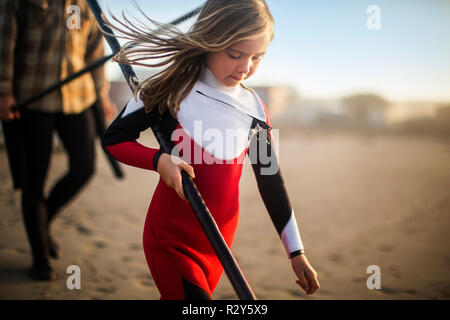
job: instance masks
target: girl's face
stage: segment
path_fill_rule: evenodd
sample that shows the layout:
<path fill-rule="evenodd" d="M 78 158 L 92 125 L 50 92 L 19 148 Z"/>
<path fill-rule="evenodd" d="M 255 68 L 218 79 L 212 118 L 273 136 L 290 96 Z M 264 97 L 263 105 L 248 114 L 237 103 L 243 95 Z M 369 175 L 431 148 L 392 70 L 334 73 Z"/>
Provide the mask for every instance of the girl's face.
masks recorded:
<path fill-rule="evenodd" d="M 255 73 L 261 60 L 265 53 L 270 40 L 269 34 L 256 39 L 244 40 L 237 42 L 226 49 L 218 52 L 211 52 L 207 54 L 206 63 L 218 81 L 220 81 L 224 86 L 233 87 L 239 85 L 241 81 L 247 79 Z"/>

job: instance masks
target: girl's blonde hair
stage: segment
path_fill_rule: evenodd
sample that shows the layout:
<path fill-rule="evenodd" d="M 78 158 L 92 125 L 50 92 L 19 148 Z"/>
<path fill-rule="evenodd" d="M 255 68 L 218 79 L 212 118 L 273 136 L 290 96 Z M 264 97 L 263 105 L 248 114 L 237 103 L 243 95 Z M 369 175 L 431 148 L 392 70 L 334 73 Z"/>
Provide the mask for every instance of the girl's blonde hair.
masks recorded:
<path fill-rule="evenodd" d="M 200 76 L 201 67 L 205 60 L 207 53 L 221 51 L 241 40 L 254 39 L 269 34 L 271 42 L 274 36 L 273 29 L 274 21 L 265 0 L 208 0 L 202 8 L 196 21 L 185 34 L 173 25 L 160 23 L 150 18 L 139 8 L 141 12 L 147 20 L 157 27 L 155 31 L 140 22 L 140 26 L 133 23 L 122 12 L 123 22 L 110 14 L 121 26 L 114 26 L 104 17 L 105 23 L 114 30 L 119 32 L 114 36 L 130 40 L 112 59 L 118 63 L 154 67 L 166 67 L 161 71 L 141 82 L 135 91 L 135 95 L 140 91 L 140 97 L 144 104 L 146 112 L 150 112 L 156 107 L 161 115 L 168 108 L 172 117 L 177 118 L 174 109 L 178 112 L 180 103 L 189 93 Z M 163 58 L 162 62 L 154 63 L 142 63 L 143 60 Z"/>

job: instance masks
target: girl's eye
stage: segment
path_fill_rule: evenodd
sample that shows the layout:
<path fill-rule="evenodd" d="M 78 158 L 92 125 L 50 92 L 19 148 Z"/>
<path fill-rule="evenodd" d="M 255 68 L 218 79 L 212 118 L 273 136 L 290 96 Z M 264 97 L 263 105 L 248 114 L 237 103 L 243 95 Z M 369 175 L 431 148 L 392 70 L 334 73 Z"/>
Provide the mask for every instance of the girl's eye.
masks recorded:
<path fill-rule="evenodd" d="M 236 57 L 232 55 L 229 54 L 229 57 L 233 59 L 238 59 L 241 57 Z"/>

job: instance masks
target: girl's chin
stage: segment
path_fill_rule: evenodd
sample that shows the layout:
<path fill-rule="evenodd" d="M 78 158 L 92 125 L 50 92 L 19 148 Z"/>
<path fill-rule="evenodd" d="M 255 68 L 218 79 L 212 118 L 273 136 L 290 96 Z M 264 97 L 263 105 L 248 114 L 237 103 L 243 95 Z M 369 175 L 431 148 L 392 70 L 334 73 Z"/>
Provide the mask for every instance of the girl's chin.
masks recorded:
<path fill-rule="evenodd" d="M 226 86 L 233 87 L 234 87 L 240 84 L 241 81 L 231 76 L 228 77 L 229 81 L 227 81 L 228 83 L 227 82 Z"/>

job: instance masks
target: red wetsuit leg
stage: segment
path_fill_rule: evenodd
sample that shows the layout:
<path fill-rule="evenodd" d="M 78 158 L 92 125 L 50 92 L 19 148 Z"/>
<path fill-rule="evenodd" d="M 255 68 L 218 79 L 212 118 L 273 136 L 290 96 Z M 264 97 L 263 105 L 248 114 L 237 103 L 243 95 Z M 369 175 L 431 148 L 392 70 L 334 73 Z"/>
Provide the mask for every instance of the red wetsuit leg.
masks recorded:
<path fill-rule="evenodd" d="M 212 293 L 205 273 L 201 266 L 182 244 L 175 241 L 165 240 L 161 240 L 154 238 L 151 230 L 150 221 L 152 206 L 150 205 L 144 228 L 143 243 L 144 250 L 147 262 L 154 281 L 161 295 L 160 300 L 212 299 Z"/>
<path fill-rule="evenodd" d="M 161 300 L 180 300 L 191 299 L 193 291 L 201 292 L 205 297 L 200 299 L 212 299 L 212 294 L 203 270 L 199 266 L 192 257 L 186 255 L 180 251 L 173 245 L 166 241 L 149 241 L 145 243 L 144 248 L 145 255 L 154 281 L 161 295 Z"/>

